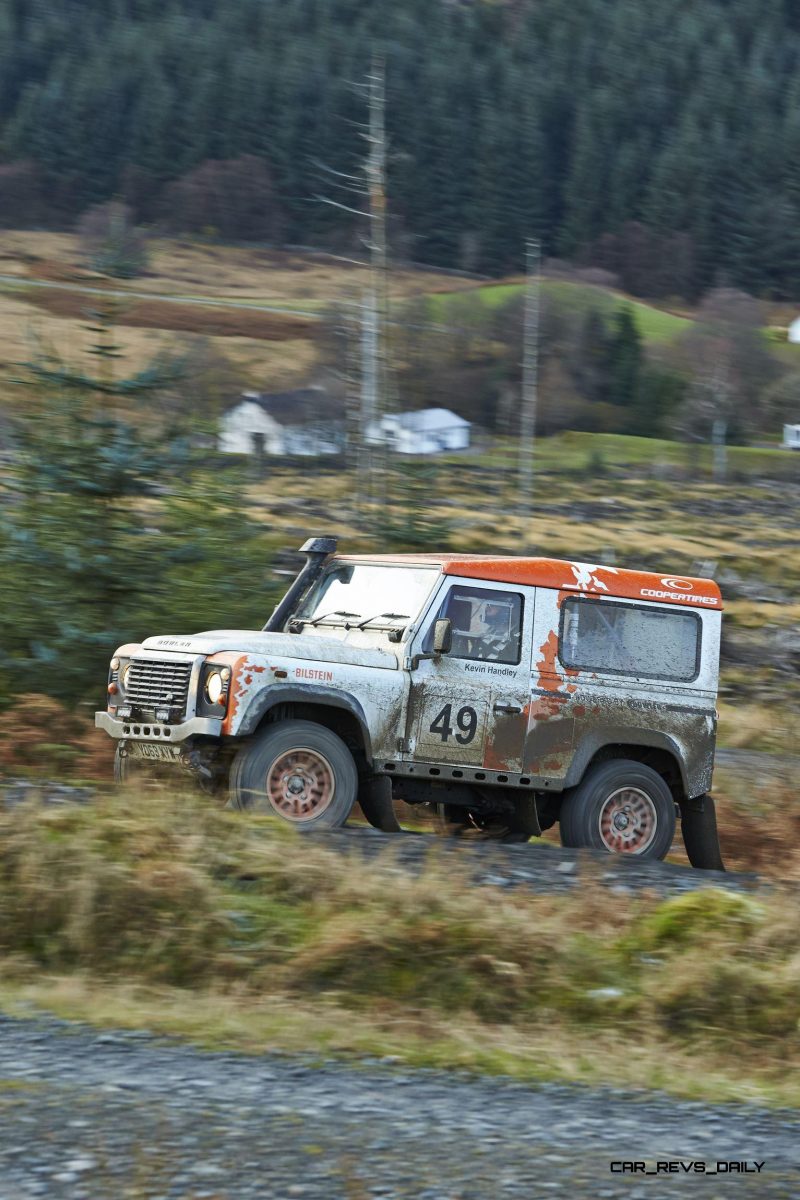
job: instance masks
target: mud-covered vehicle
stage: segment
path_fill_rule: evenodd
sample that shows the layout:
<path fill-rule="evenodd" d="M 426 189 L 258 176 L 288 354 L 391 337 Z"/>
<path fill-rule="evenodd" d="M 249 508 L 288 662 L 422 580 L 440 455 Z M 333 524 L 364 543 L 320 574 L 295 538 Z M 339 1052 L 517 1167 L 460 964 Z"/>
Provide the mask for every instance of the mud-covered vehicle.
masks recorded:
<path fill-rule="evenodd" d="M 672 846 L 678 818 L 689 856 L 696 867 L 721 868 L 711 787 L 714 750 L 722 598 L 715 582 L 550 559 L 435 554 L 371 556 L 337 554 L 335 539 L 317 538 L 305 544 L 306 564 L 262 630 L 214 630 L 190 636 L 155 637 L 119 648 L 110 662 L 107 710 L 96 714 L 96 723 L 117 740 L 116 772 L 120 780 L 145 767 L 189 769 L 207 789 L 228 793 L 233 807 L 269 811 L 304 829 L 342 826 L 358 800 L 367 819 L 383 830 L 398 829 L 392 801 L 433 807 L 447 827 L 524 840 L 559 822 L 562 843 L 662 859 Z"/>

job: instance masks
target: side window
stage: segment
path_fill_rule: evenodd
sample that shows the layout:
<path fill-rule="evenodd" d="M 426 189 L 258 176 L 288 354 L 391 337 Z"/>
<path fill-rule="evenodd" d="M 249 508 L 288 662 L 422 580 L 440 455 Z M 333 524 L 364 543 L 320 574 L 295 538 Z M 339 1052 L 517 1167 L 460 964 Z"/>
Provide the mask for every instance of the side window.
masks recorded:
<path fill-rule="evenodd" d="M 516 665 L 520 660 L 523 603 L 521 594 L 457 585 L 451 588 L 435 618 L 450 618 L 452 625 L 453 637 L 450 658 L 491 661 Z M 423 650 L 428 652 L 432 649 L 433 621 L 423 644 Z"/>
<path fill-rule="evenodd" d="M 559 655 L 563 666 L 604 672 L 687 682 L 696 678 L 699 670 L 701 621 L 698 614 L 674 609 L 652 608 L 585 598 L 572 597 L 564 602 L 562 609 Z"/>

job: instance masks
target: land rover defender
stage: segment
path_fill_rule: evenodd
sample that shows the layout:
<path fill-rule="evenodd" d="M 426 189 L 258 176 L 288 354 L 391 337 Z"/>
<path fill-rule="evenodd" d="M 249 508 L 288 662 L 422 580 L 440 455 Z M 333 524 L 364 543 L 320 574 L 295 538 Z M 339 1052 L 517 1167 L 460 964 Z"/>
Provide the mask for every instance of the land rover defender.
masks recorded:
<path fill-rule="evenodd" d="M 718 586 L 710 580 L 550 559 L 449 554 L 351 555 L 337 553 L 335 538 L 315 538 L 305 543 L 306 564 L 262 630 L 213 630 L 189 636 L 158 636 L 118 648 L 110 662 L 107 709 L 96 714 L 96 724 L 116 739 L 116 774 L 121 781 L 146 765 L 191 771 L 206 788 L 228 793 L 232 807 L 270 811 L 303 830 L 343 825 L 358 801 L 369 822 L 387 831 L 398 829 L 393 800 L 432 807 L 449 829 L 525 840 L 558 822 L 563 844 L 662 859 L 670 850 L 679 819 L 688 855 L 694 866 L 722 869 L 711 796 L 722 601 Z"/>

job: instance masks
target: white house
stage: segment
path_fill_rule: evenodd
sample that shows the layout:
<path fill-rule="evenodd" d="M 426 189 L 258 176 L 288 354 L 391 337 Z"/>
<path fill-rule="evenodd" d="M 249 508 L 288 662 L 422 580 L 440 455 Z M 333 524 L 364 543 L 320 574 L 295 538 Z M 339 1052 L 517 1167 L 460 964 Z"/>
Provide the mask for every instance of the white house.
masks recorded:
<path fill-rule="evenodd" d="M 344 444 L 344 426 L 340 404 L 321 387 L 311 387 L 278 393 L 246 392 L 221 415 L 218 448 L 225 453 L 280 456 L 314 456 L 340 453 Z"/>
<path fill-rule="evenodd" d="M 783 438 L 782 447 L 788 449 L 793 449 L 800 450 L 800 424 L 784 424 L 783 429 Z"/>
<path fill-rule="evenodd" d="M 367 440 L 375 444 L 384 443 L 397 453 L 421 455 L 427 455 L 468 448 L 470 444 L 471 423 L 449 410 L 441 408 L 430 408 L 417 411 L 387 414 L 369 425 L 367 431 Z"/>

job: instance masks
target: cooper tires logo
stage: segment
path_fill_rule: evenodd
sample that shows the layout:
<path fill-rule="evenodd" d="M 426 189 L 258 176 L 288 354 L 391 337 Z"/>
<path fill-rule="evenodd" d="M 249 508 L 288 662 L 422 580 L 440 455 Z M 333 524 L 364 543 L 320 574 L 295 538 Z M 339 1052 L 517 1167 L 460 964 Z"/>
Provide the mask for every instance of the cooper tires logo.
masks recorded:
<path fill-rule="evenodd" d="M 661 585 L 670 590 L 687 591 L 685 592 L 693 591 L 693 584 L 685 579 L 668 577 L 660 579 Z"/>

